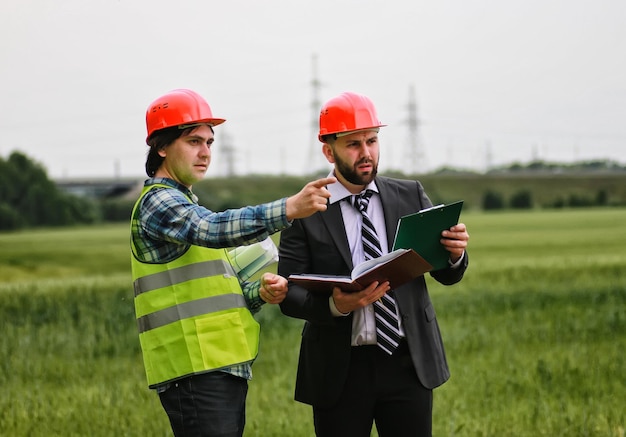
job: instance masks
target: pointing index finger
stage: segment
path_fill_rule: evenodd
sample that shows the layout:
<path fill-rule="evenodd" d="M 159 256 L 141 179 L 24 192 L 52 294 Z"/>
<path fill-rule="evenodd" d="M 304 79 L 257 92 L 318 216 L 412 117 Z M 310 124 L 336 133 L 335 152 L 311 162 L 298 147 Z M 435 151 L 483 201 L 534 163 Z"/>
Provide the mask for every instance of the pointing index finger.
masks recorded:
<path fill-rule="evenodd" d="M 327 177 L 329 178 L 325 178 L 319 179 L 313 182 L 313 186 L 318 187 L 316 188 L 321 188 L 327 185 L 335 183 L 338 180 L 334 177 Z"/>

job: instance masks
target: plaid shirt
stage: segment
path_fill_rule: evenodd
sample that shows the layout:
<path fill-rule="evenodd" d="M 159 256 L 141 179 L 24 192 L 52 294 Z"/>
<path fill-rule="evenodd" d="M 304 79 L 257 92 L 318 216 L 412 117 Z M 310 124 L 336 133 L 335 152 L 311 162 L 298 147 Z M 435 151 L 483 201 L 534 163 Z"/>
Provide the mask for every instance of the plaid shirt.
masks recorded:
<path fill-rule="evenodd" d="M 145 187 L 157 184 L 165 185 L 170 188 L 159 187 L 152 189 L 144 196 L 139 207 L 137 217 L 131 220 L 131 234 L 141 261 L 164 263 L 174 260 L 184 253 L 191 244 L 212 248 L 226 248 L 254 243 L 265 239 L 271 234 L 287 228 L 289 224 L 286 217 L 286 198 L 261 205 L 228 210 L 221 212 L 213 212 L 197 204 L 197 198 L 190 189 L 170 179 L 164 178 L 152 178 L 145 181 Z M 249 309 L 253 314 L 259 311 L 264 303 L 259 294 L 260 280 L 252 282 L 241 282 L 244 297 Z M 251 361 L 220 370 L 247 379 L 252 379 Z M 166 390 L 169 384 L 157 387 L 157 391 Z"/>

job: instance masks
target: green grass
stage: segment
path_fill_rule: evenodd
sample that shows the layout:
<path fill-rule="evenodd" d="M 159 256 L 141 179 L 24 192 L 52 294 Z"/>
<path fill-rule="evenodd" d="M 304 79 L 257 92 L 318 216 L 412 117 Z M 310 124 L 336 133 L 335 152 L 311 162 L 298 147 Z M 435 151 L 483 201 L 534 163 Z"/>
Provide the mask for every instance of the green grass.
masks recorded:
<path fill-rule="evenodd" d="M 446 288 L 427 278 L 444 338 L 452 379 L 435 391 L 434 436 L 625 436 L 626 375 L 626 249 L 625 209 L 599 209 L 530 212 L 462 213 L 470 233 L 470 267 L 462 283 Z M 169 425 L 155 394 L 147 389 L 136 335 L 129 268 L 128 229 L 126 225 L 0 234 L 0 387 L 0 436 L 170 436 Z M 312 436 L 311 408 L 292 400 L 302 322 L 282 316 L 276 307 L 267 307 L 257 316 L 262 324 L 261 346 L 249 392 L 246 436 Z"/>
<path fill-rule="evenodd" d="M 11 233 L 0 233 L 0 283 L 32 280 L 89 277 L 96 275 L 106 275 L 130 271 L 129 225 L 103 225 L 96 227 L 83 227 L 46 230 L 28 230 Z"/>

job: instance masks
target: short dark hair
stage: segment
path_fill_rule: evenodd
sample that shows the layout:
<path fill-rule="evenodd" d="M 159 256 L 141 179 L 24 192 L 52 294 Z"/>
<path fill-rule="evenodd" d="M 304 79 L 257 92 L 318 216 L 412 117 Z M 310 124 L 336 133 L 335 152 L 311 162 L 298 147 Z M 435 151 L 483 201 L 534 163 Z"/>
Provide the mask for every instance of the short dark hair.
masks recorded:
<path fill-rule="evenodd" d="M 327 143 L 332 144 L 336 141 L 337 137 L 337 135 L 335 134 L 326 134 L 328 135 L 323 135 L 321 138 L 324 143 Z"/>
<path fill-rule="evenodd" d="M 148 151 L 145 166 L 146 176 L 153 177 L 165 158 L 160 156 L 158 152 L 174 142 L 177 138 L 187 135 L 198 126 L 186 127 L 182 129 L 177 126 L 166 128 L 153 132 L 147 140 L 147 144 L 150 148 Z M 208 127 L 214 132 L 212 126 Z"/>

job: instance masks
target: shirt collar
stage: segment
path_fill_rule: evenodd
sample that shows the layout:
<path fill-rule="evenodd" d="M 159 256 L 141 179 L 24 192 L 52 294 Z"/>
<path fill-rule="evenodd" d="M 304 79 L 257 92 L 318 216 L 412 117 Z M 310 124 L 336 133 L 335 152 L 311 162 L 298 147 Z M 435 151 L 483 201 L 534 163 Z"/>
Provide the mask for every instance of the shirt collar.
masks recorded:
<path fill-rule="evenodd" d="M 331 195 L 329 202 L 331 204 L 338 202 L 347 198 L 349 198 L 354 195 L 349 192 L 347 188 L 339 182 L 328 185 L 327 188 Z M 377 186 L 374 180 L 367 185 L 365 189 L 369 189 L 377 193 L 379 193 Z M 335 177 L 333 171 L 329 173 L 329 177 Z"/>
<path fill-rule="evenodd" d="M 190 198 L 195 202 L 197 202 L 198 198 L 189 188 L 184 185 L 179 183 L 174 180 L 169 178 L 158 177 L 154 177 L 146 180 L 144 184 L 146 187 L 157 184 L 165 185 L 172 188 L 176 189 L 180 191 Z"/>

